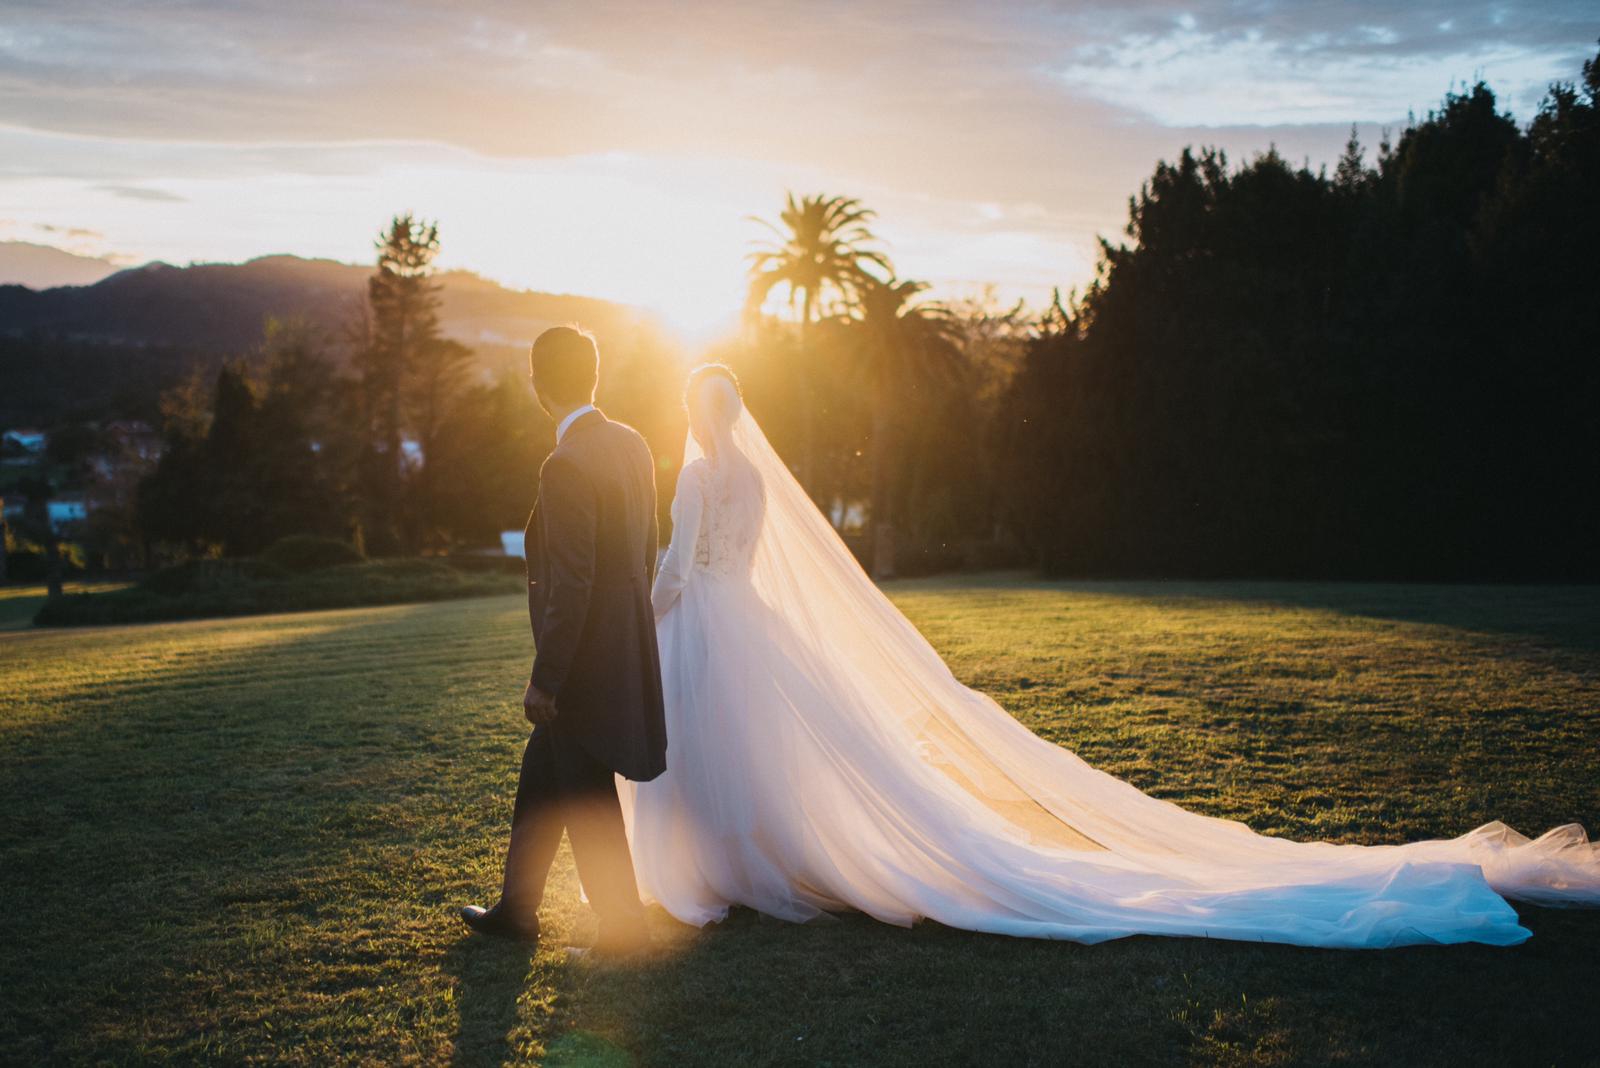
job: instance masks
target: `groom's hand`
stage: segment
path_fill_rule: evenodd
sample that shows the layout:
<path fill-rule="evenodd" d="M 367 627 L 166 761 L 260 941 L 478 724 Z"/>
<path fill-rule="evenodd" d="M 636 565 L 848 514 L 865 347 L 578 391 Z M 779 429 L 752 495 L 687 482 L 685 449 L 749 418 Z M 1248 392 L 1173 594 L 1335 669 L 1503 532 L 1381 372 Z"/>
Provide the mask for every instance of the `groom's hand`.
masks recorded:
<path fill-rule="evenodd" d="M 540 690 L 530 682 L 525 690 L 524 701 L 525 718 L 534 726 L 549 724 L 557 718 L 557 711 L 554 698 Z"/>

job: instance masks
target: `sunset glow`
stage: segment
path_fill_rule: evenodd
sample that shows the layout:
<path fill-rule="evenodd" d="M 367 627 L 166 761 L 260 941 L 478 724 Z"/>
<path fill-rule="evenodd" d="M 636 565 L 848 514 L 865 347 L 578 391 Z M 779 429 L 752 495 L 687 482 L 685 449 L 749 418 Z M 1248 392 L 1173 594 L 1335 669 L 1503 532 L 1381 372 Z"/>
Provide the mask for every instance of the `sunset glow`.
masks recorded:
<path fill-rule="evenodd" d="M 1594 0 L 583 0 L 0 0 L 0 737 L 0 865 L 8 891 L 0 1046 L 6 1063 L 527 1064 L 700 1068 L 752 1065 L 1588 1064 L 1600 925 L 1600 493 L 1600 5 Z"/>
<path fill-rule="evenodd" d="M 652 309 L 695 340 L 729 325 L 741 305 L 743 259 L 758 231 L 746 217 L 769 212 L 785 189 L 838 191 L 870 202 L 898 268 L 948 296 L 993 283 L 1002 296 L 1039 300 L 1091 278 L 1099 237 L 1118 234 L 1128 194 L 1155 160 L 1192 143 L 1218 143 L 1240 158 L 1275 144 L 1289 159 L 1332 160 L 1355 121 L 1370 143 L 1451 87 L 1482 75 L 1524 113 L 1556 72 L 1572 69 L 1592 34 L 1581 4 L 1549 4 L 1511 16 L 1491 6 L 1385 12 L 1370 19 L 1284 5 L 1274 18 L 1241 25 L 1227 9 L 1169 9 L 1153 0 L 1110 16 L 1084 8 L 994 10 L 935 4 L 908 27 L 866 5 L 836 14 L 851 30 L 811 34 L 763 11 L 637 7 L 500 11 L 404 5 L 396 12 L 318 5 L 277 9 L 270 34 L 249 3 L 189 8 L 109 4 L 100 19 L 85 5 L 11 5 L 0 21 L 0 239 L 47 244 L 120 263 L 231 261 L 280 252 L 366 263 L 382 220 L 403 209 L 440 222 L 445 267 L 463 267 L 513 286 L 604 297 Z"/>

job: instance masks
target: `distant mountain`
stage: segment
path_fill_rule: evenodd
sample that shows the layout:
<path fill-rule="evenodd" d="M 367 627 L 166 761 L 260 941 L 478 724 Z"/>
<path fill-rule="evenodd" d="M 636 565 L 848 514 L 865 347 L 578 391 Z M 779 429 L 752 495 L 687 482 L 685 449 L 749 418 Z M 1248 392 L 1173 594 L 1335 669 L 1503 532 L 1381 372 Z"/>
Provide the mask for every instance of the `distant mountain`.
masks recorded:
<path fill-rule="evenodd" d="M 19 241 L 0 242 L 0 285 L 21 285 L 36 289 L 44 289 L 53 287 L 91 285 L 117 272 L 120 268 L 105 259 L 77 255 L 55 247 Z"/>
<path fill-rule="evenodd" d="M 239 264 L 206 264 L 179 268 L 159 263 L 119 271 L 92 284 L 38 289 L 0 284 L 0 424 L 50 425 L 57 420 L 108 418 L 156 418 L 159 393 L 192 370 L 214 368 L 225 359 L 257 351 L 267 317 L 302 319 L 327 332 L 332 352 L 363 304 L 371 268 L 279 254 Z M 467 271 L 440 273 L 442 332 L 472 348 L 485 374 L 521 367 L 532 339 L 548 326 L 576 321 L 594 330 L 612 354 L 677 351 L 677 341 L 655 318 L 635 308 L 592 298 L 511 290 Z"/>
<path fill-rule="evenodd" d="M 17 285 L 0 286 L 0 335 L 44 334 L 63 339 L 117 345 L 175 347 L 203 353 L 244 353 L 258 345 L 266 317 L 301 318 L 334 333 L 342 331 L 359 309 L 373 268 L 278 254 L 238 264 L 203 264 L 180 268 L 161 263 L 120 271 L 93 283 L 37 290 Z M 499 349 L 525 346 L 548 325 L 576 321 L 602 332 L 660 328 L 648 315 L 627 306 L 591 298 L 511 290 L 464 270 L 439 274 L 442 291 L 441 321 L 445 333 L 485 353 Z"/>

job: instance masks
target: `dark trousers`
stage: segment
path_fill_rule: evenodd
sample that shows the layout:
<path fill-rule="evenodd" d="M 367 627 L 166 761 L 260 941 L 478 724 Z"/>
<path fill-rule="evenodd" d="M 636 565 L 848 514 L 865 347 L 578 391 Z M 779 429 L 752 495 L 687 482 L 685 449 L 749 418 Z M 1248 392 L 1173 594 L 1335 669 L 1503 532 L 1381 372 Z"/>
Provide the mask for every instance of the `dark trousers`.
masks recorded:
<path fill-rule="evenodd" d="M 523 756 L 501 899 L 513 915 L 533 917 L 542 901 L 547 878 L 565 829 L 570 840 L 580 879 L 603 928 L 627 933 L 642 926 L 644 920 L 613 773 L 561 730 L 559 723 L 534 728 Z"/>

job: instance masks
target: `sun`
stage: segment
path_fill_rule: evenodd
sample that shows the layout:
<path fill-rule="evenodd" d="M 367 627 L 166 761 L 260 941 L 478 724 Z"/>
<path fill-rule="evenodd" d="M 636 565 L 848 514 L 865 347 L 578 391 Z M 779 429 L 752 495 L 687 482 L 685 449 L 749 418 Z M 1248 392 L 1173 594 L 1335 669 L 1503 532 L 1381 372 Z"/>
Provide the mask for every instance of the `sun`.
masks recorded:
<path fill-rule="evenodd" d="M 751 235 L 747 206 L 736 194 L 687 181 L 670 166 L 648 160 L 593 157 L 566 161 L 466 167 L 451 174 L 408 175 L 396 185 L 411 190 L 414 202 L 429 204 L 428 215 L 439 219 L 448 265 L 462 266 L 513 287 L 601 298 L 637 308 L 657 318 L 689 346 L 704 346 L 736 329 L 745 294 L 745 261 Z"/>

